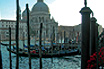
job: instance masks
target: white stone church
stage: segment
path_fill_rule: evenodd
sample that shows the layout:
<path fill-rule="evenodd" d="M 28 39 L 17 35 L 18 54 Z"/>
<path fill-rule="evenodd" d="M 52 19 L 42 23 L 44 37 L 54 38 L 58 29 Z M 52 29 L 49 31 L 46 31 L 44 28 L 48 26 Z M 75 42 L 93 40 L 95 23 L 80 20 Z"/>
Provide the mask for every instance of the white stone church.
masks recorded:
<path fill-rule="evenodd" d="M 30 22 L 31 32 L 32 30 L 31 36 L 35 36 L 37 40 L 38 38 L 39 40 L 39 33 L 40 27 L 40 23 L 43 23 L 42 34 L 42 38 L 44 38 L 44 37 L 48 40 L 52 39 L 51 38 L 52 33 L 53 29 L 54 26 L 55 37 L 57 36 L 58 30 L 58 23 L 54 20 L 53 16 L 51 19 L 51 15 L 49 9 L 49 8 L 44 2 L 44 0 L 37 0 L 37 2 L 32 8 L 32 10 L 29 10 L 29 22 L 30 20 L 29 24 Z M 3 20 L 1 18 L 0 23 L 0 27 L 1 39 L 4 40 L 8 40 L 9 38 L 9 33 L 8 35 L 9 31 L 8 32 L 9 25 L 12 29 L 12 40 L 15 40 L 15 26 L 16 28 L 15 24 L 16 26 L 16 21 L 14 20 L 5 20 L 7 19 Z M 20 14 L 19 18 L 20 16 L 19 21 L 20 19 L 19 30 L 19 39 L 24 39 L 22 38 L 23 36 L 23 32 L 25 32 L 24 34 L 26 39 L 27 35 L 27 26 L 26 22 L 27 16 L 26 12 L 27 13 L 26 9 L 22 12 L 22 16 L 21 13 L 21 8 L 19 12 L 20 13 L 19 16 Z"/>

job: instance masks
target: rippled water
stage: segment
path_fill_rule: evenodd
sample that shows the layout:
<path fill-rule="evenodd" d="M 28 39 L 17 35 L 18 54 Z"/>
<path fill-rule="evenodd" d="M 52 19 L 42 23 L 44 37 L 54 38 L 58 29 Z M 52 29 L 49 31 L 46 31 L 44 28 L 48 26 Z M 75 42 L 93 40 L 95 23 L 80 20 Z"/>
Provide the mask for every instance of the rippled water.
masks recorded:
<path fill-rule="evenodd" d="M 58 58 L 53 58 L 53 60 L 53 64 L 51 61 L 52 59 L 50 58 L 42 58 L 43 69 L 80 69 L 81 60 L 80 55 L 77 55 L 73 56 L 69 56 Z M 2 54 L 2 58 L 3 64 L 2 62 L 3 66 L 3 69 L 9 69 L 9 53 L 6 49 L 6 47 L 2 46 L 1 47 Z M 29 63 L 28 65 L 29 60 L 28 59 L 30 58 L 26 57 L 19 57 L 19 69 L 29 69 Z M 31 62 L 32 65 L 32 69 L 39 69 L 39 58 L 32 58 L 31 60 L 32 64 Z M 12 68 L 15 69 L 16 67 L 16 55 L 14 54 L 12 54 Z M 21 40 L 20 43 L 22 46 Z M 6 43 L 8 42 L 3 42 Z"/>

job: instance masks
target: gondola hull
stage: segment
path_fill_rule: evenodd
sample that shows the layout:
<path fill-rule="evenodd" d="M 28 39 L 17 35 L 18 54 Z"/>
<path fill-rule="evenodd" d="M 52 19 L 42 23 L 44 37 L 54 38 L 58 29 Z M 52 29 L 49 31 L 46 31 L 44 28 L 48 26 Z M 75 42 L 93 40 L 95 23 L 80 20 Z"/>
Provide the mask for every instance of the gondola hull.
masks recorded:
<path fill-rule="evenodd" d="M 57 53 L 52 53 L 54 54 L 50 53 L 44 53 L 42 54 L 42 58 L 46 58 L 59 57 L 68 56 L 72 55 L 76 55 L 80 52 L 77 50 L 73 51 L 69 51 L 68 53 L 59 53 L 61 52 Z M 19 51 L 19 56 L 28 57 L 28 52 Z M 37 53 L 34 54 L 34 53 L 29 54 L 32 56 L 30 57 L 39 57 L 39 54 Z M 13 50 L 11 50 L 8 48 L 6 49 L 12 53 L 17 54 L 15 49 L 15 51 Z"/>

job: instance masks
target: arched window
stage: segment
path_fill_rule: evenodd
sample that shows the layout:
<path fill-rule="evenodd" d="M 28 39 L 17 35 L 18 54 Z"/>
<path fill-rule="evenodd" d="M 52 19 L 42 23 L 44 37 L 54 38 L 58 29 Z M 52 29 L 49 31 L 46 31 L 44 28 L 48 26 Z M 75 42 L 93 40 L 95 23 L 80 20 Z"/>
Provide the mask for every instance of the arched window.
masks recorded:
<path fill-rule="evenodd" d="M 37 18 L 35 18 L 35 22 L 38 22 Z"/>
<path fill-rule="evenodd" d="M 39 22 L 41 22 L 41 17 L 39 17 Z"/>
<path fill-rule="evenodd" d="M 44 17 L 42 17 L 42 21 L 44 22 Z"/>

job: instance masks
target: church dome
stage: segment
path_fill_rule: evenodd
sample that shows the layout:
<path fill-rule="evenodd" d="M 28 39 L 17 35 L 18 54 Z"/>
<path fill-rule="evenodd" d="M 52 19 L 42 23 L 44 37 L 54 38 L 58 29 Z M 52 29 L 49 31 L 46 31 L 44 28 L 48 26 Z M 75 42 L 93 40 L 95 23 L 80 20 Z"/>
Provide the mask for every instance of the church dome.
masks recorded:
<path fill-rule="evenodd" d="M 27 10 L 25 9 L 22 14 L 22 17 L 27 16 Z M 30 9 L 29 12 L 30 14 Z"/>
<path fill-rule="evenodd" d="M 49 10 L 48 6 L 43 2 L 41 1 L 39 1 L 33 6 L 32 11 L 33 12 L 43 12 L 50 13 Z"/>

